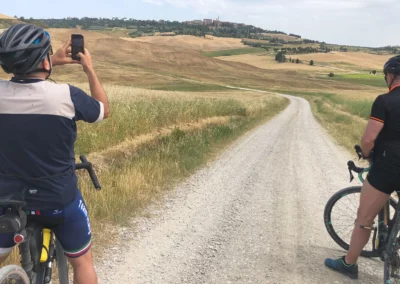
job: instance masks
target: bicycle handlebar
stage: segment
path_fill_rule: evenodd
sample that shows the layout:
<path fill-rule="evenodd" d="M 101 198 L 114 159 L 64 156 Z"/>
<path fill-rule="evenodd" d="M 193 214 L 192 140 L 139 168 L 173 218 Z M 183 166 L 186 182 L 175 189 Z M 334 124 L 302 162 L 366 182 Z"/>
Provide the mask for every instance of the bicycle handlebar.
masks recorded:
<path fill-rule="evenodd" d="M 95 188 L 97 189 L 95 190 L 100 190 L 101 188 L 101 186 L 95 173 L 93 169 L 93 165 L 89 162 L 85 156 L 81 155 L 80 157 L 81 163 L 75 165 L 75 169 L 78 170 L 83 169 L 87 170 Z"/>
<path fill-rule="evenodd" d="M 370 167 L 366 168 L 361 168 L 356 166 L 354 162 L 355 161 L 350 161 L 347 163 L 350 176 L 350 181 L 351 183 L 354 179 L 354 176 L 352 172 L 353 172 L 357 173 L 359 178 L 361 182 L 364 182 L 364 177 L 363 179 L 362 175 L 370 170 Z M 360 160 L 361 158 L 365 159 L 365 158 L 359 145 L 355 145 L 355 150 Z"/>

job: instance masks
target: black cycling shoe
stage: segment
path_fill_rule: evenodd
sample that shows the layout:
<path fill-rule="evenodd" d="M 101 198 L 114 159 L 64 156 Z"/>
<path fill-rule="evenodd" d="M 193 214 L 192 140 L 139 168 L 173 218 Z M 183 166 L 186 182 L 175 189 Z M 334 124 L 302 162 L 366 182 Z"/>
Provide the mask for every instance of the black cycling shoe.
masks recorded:
<path fill-rule="evenodd" d="M 349 265 L 345 263 L 345 258 L 344 256 L 338 259 L 331 259 L 329 258 L 325 260 L 325 266 L 342 274 L 353 279 L 358 279 L 358 265 L 354 264 L 353 265 Z"/>

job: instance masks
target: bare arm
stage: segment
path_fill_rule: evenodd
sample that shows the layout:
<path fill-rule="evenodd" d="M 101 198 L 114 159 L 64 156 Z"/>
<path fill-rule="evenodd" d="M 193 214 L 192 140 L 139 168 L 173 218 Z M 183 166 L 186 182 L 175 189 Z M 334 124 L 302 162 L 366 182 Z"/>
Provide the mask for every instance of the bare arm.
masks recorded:
<path fill-rule="evenodd" d="M 80 61 L 84 71 L 87 74 L 90 87 L 91 95 L 93 98 L 103 103 L 104 107 L 104 119 L 108 118 L 110 114 L 110 110 L 107 95 L 98 78 L 96 74 L 92 65 L 92 60 L 90 52 L 86 49 L 85 50 L 85 54 L 79 53 L 78 56 L 80 57 Z"/>
<path fill-rule="evenodd" d="M 371 119 L 370 119 L 368 123 L 367 127 L 361 141 L 361 146 L 363 154 L 365 157 L 369 157 L 374 147 L 376 138 L 377 138 L 382 129 L 383 129 L 384 123 Z"/>

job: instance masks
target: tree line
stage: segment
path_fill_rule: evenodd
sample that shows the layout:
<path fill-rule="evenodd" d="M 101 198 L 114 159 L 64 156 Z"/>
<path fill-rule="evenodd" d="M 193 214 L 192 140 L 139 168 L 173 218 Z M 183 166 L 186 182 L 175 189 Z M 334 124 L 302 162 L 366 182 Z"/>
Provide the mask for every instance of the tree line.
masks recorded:
<path fill-rule="evenodd" d="M 130 36 L 135 37 L 157 33 L 172 32 L 178 35 L 181 34 L 199 36 L 211 35 L 219 37 L 248 38 L 255 38 L 262 33 L 279 34 L 286 35 L 286 33 L 275 30 L 268 30 L 250 25 L 242 25 L 226 22 L 214 23 L 211 25 L 195 25 L 183 22 L 175 21 L 171 21 L 139 20 L 131 18 L 97 18 L 89 17 L 77 18 L 77 17 L 58 19 L 37 19 L 20 17 L 19 19 L 24 22 L 33 23 L 44 28 L 75 28 L 78 26 L 86 30 L 105 30 L 117 28 L 122 28 L 131 30 Z"/>

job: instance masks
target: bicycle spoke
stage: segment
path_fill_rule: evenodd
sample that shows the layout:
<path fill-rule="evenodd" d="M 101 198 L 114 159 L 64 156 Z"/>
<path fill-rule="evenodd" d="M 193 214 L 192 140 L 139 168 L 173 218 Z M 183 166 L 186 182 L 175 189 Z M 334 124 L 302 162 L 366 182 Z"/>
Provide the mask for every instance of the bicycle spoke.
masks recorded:
<path fill-rule="evenodd" d="M 352 202 L 348 195 L 346 196 L 349 201 L 354 207 L 352 208 L 356 208 L 358 207 L 353 204 L 355 203 L 352 203 Z M 355 209 L 351 209 L 353 213 L 357 214 L 357 210 Z"/>
<path fill-rule="evenodd" d="M 347 204 L 341 203 L 345 205 L 345 207 L 351 211 L 352 211 L 352 212 L 356 217 L 357 213 L 357 212 L 349 207 Z M 348 212 L 347 214 L 349 214 Z"/>

